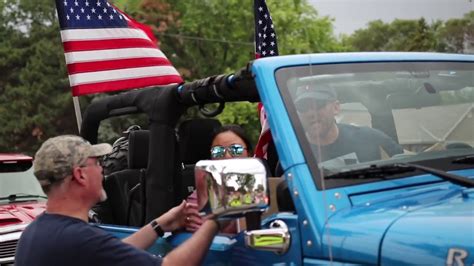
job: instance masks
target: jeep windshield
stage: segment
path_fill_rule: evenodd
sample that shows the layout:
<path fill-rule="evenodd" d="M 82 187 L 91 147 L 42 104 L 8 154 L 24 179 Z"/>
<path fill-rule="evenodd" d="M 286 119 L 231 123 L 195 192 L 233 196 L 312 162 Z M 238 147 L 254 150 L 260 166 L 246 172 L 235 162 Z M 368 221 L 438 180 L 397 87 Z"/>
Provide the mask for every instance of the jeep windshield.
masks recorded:
<path fill-rule="evenodd" d="M 46 197 L 33 173 L 32 161 L 22 160 L 15 161 L 14 159 L 9 161 L 0 161 L 0 204 L 22 201 L 37 200 L 44 200 Z"/>
<path fill-rule="evenodd" d="M 305 157 L 317 185 L 321 189 L 322 179 L 326 178 L 326 188 L 411 176 L 422 173 L 418 171 L 400 171 L 378 177 L 371 175 L 365 179 L 354 173 L 361 169 L 397 164 L 419 164 L 443 171 L 462 169 L 468 167 L 468 163 L 452 163 L 461 158 L 469 158 L 474 152 L 474 68 L 472 63 L 454 62 L 378 62 L 376 63 L 361 63 L 301 66 L 279 69 L 276 73 L 277 83 L 286 105 Z M 338 180 L 337 175 L 345 177 Z M 350 178 L 353 171 L 355 178 Z"/>

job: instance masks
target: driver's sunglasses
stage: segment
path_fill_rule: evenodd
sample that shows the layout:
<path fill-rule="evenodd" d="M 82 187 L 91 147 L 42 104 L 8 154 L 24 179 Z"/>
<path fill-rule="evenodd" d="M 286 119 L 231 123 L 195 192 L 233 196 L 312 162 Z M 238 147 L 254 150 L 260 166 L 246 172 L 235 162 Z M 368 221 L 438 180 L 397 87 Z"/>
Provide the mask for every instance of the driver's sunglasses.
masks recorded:
<path fill-rule="evenodd" d="M 316 106 L 316 111 L 317 111 L 325 107 L 329 102 L 329 100 L 316 100 L 312 98 L 308 98 L 306 99 L 302 99 L 295 103 L 295 106 L 298 112 L 302 113 L 307 112 L 311 109 L 314 110 L 314 106 Z"/>
<path fill-rule="evenodd" d="M 244 151 L 246 149 L 243 145 L 239 144 L 233 144 L 227 147 L 223 146 L 213 146 L 211 149 L 211 158 L 214 159 L 222 158 L 226 155 L 225 154 L 227 150 L 231 156 L 234 157 L 239 157 L 243 155 Z"/>

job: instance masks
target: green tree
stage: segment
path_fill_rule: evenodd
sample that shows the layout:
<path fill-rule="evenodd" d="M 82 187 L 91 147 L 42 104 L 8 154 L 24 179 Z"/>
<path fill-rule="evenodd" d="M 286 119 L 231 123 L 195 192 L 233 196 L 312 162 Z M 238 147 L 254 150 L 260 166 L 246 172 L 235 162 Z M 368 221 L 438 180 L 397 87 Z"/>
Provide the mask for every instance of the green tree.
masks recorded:
<path fill-rule="evenodd" d="M 380 20 L 373 21 L 369 23 L 367 28 L 358 30 L 344 40 L 344 43 L 350 46 L 352 50 L 361 51 L 435 51 L 437 46 L 436 34 L 436 30 L 439 26 L 438 22 L 428 25 L 425 20 L 422 18 L 418 20 L 403 20 L 397 19 L 390 23 L 385 23 Z"/>
<path fill-rule="evenodd" d="M 463 19 L 453 19 L 447 20 L 445 24 L 439 29 L 440 49 L 438 50 L 449 52 L 460 53 L 469 52 L 474 53 L 474 10 L 464 15 Z"/>
<path fill-rule="evenodd" d="M 254 31 L 253 0 L 205 0 L 167 1 L 168 6 L 164 5 L 165 1 L 157 1 L 143 0 L 141 9 L 137 14 L 147 25 L 155 25 L 154 29 L 160 40 L 161 49 L 167 54 L 186 80 L 193 80 L 213 75 L 232 72 L 246 65 L 249 61 L 254 59 Z M 276 29 L 280 54 L 308 53 L 338 51 L 344 50 L 333 37 L 331 19 L 318 16 L 316 10 L 305 1 L 281 0 L 279 1 L 267 1 Z M 242 125 L 249 134 L 255 145 L 260 129 L 256 105 L 248 103 L 237 104 L 227 104 L 223 114 L 218 117 L 223 124 L 233 123 Z M 194 108 L 189 113 L 188 117 L 199 116 Z M 167 16 L 160 15 L 159 10 L 166 11 Z"/>
<path fill-rule="evenodd" d="M 31 155 L 43 140 L 53 135 L 64 133 L 75 133 L 77 128 L 72 105 L 71 94 L 68 84 L 58 26 L 54 8 L 48 0 L 26 1 L 5 0 L 0 2 L 0 59 L 0 73 L 0 125 L 0 150 L 5 151 L 23 152 Z"/>
<path fill-rule="evenodd" d="M 3 126 L 0 130 L 0 150 L 5 151 L 19 151 L 31 154 L 37 149 L 40 143 L 50 136 L 66 133 L 77 133 L 77 128 L 59 32 L 54 3 L 49 0 L 2 0 L 0 4 L 0 69 L 2 73 L 0 80 L 0 121 Z M 251 0 L 238 1 L 196 0 L 179 1 L 163 0 L 117 0 L 112 1 L 140 21 L 152 26 L 160 42 L 161 47 L 187 81 L 218 74 L 233 72 L 244 66 L 247 62 L 254 59 L 253 42 L 253 4 Z M 331 19 L 320 16 L 305 0 L 283 0 L 281 1 L 268 1 L 278 36 L 280 54 L 338 51 L 343 49 L 332 36 Z M 241 103 L 228 105 L 223 114 L 218 117 L 223 123 L 235 123 L 243 125 L 255 143 L 260 129 L 255 104 Z M 100 139 L 112 140 L 131 124 L 138 123 L 143 118 L 134 118 L 104 123 L 100 130 Z M 93 99 L 103 95 L 80 97 L 82 109 Z M 199 116 L 195 108 L 189 111 L 188 117 Z"/>
<path fill-rule="evenodd" d="M 360 51 L 434 51 L 441 52 L 470 53 L 474 52 L 474 10 L 464 15 L 462 19 L 450 19 L 444 22 L 438 21 L 428 24 L 425 19 L 413 20 L 403 20 L 397 19 L 390 23 L 385 23 L 380 20 L 373 21 L 369 23 L 367 28 L 357 30 L 352 35 L 344 37 L 343 44 L 351 50 Z"/>

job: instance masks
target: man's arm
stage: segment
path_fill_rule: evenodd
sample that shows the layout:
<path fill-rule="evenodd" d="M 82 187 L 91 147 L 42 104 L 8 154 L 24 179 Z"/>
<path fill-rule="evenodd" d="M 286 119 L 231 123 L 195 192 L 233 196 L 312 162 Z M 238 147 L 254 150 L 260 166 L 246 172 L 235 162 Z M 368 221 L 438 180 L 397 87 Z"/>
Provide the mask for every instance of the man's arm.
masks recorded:
<path fill-rule="evenodd" d="M 162 265 L 200 265 L 209 248 L 210 245 L 215 235 L 219 229 L 219 225 L 217 221 L 210 219 L 212 220 L 206 220 L 202 226 L 193 234 L 191 238 L 186 241 L 164 257 Z"/>
<path fill-rule="evenodd" d="M 181 204 L 173 208 L 155 220 L 161 227 L 163 231 L 173 231 L 184 226 L 186 217 L 185 212 L 186 201 L 183 200 Z M 122 241 L 138 248 L 142 249 L 146 249 L 150 247 L 158 237 L 156 233 L 150 224 L 147 224 L 138 231 L 128 237 L 123 239 Z"/>

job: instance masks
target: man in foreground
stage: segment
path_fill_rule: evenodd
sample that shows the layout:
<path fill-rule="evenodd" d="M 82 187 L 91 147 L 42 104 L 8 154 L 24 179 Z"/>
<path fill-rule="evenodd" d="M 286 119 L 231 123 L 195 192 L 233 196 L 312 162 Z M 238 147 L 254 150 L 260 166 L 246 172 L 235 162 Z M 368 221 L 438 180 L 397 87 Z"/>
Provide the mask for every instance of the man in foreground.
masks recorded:
<path fill-rule="evenodd" d="M 161 259 L 143 250 L 153 245 L 155 240 L 163 235 L 163 231 L 172 231 L 184 226 L 186 202 L 181 203 L 125 239 L 121 240 L 95 226 L 88 224 L 88 211 L 98 202 L 107 199 L 102 184 L 103 179 L 102 168 L 97 159 L 111 151 L 111 146 L 107 144 L 92 145 L 80 137 L 71 135 L 65 135 L 52 138 L 43 143 L 35 155 L 34 166 L 34 172 L 48 198 L 46 211 L 27 227 L 21 236 L 15 258 L 15 264 L 19 266 L 26 265 L 167 265 L 198 265 L 204 257 L 214 236 L 218 231 L 220 223 L 211 219 L 207 220 L 191 238 Z"/>

